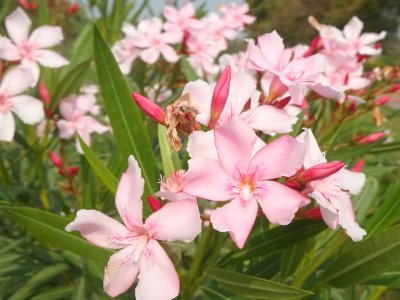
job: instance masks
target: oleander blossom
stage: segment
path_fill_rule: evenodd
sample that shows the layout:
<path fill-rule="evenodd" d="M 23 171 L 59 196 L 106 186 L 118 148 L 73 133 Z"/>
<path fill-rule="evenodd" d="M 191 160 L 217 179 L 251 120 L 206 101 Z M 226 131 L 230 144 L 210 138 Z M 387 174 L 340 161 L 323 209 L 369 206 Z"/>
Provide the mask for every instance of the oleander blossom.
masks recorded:
<path fill-rule="evenodd" d="M 350 170 L 342 169 L 337 172 L 323 179 L 312 181 L 309 188 L 309 195 L 316 200 L 320 207 L 323 219 L 330 228 L 335 229 L 340 225 L 344 228 L 353 241 L 360 241 L 366 233 L 365 230 L 360 227 L 356 221 L 350 195 L 356 195 L 360 193 L 365 181 L 365 175 L 361 173 L 349 171 Z M 327 162 L 317 143 L 311 129 L 307 129 L 296 138 L 306 146 L 306 153 L 303 166 L 307 169 L 313 166 Z"/>
<path fill-rule="evenodd" d="M 77 133 L 87 145 L 91 145 L 91 134 L 94 133 L 102 134 L 110 130 L 109 126 L 104 125 L 97 120 L 94 116 L 98 115 L 101 107 L 96 104 L 96 99 L 95 95 L 97 92 L 97 86 L 90 86 L 81 88 L 81 94 L 71 96 L 61 101 L 59 107 L 60 112 L 62 119 L 57 121 L 57 126 L 59 130 L 60 139 L 68 139 L 72 137 Z M 76 149 L 81 155 L 83 152 L 78 140 L 76 142 Z"/>
<path fill-rule="evenodd" d="M 130 155 L 128 169 L 121 177 L 117 190 L 115 203 L 123 224 L 96 210 L 79 210 L 74 221 L 67 225 L 66 231 L 78 230 L 84 238 L 96 245 L 110 249 L 120 250 L 111 256 L 104 273 L 104 290 L 110 297 L 115 297 L 128 290 L 137 278 L 139 279 L 135 292 L 135 296 L 137 300 L 150 299 L 169 300 L 178 296 L 180 288 L 179 278 L 171 260 L 159 241 L 164 241 L 168 242 L 180 240 L 189 243 L 201 232 L 201 220 L 196 201 L 192 200 L 181 200 L 168 203 L 148 217 L 144 223 L 142 219 L 142 212 L 143 204 L 141 198 L 144 187 L 144 181 L 141 175 L 141 171 L 135 158 Z"/>
<path fill-rule="evenodd" d="M 185 193 L 213 201 L 230 201 L 211 213 L 211 223 L 216 231 L 229 232 L 233 240 L 240 249 L 244 246 L 256 218 L 259 204 L 263 212 L 271 223 L 286 225 L 290 223 L 298 209 L 308 204 L 310 200 L 294 190 L 274 180 L 283 176 L 291 176 L 296 173 L 303 163 L 305 151 L 304 145 L 289 136 L 285 135 L 260 148 L 256 144 L 258 136 L 240 118 L 235 117 L 232 121 L 219 127 L 214 130 L 215 145 L 217 156 L 196 155 L 188 161 L 189 166 L 186 176 L 183 189 Z"/>
<path fill-rule="evenodd" d="M 17 8 L 13 13 L 5 18 L 5 26 L 8 34 L 11 40 L 5 37 L 0 37 L 0 58 L 7 61 L 19 61 L 25 66 L 31 69 L 34 79 L 31 86 L 35 86 L 38 81 L 40 74 L 39 64 L 51 68 L 58 68 L 68 64 L 66 59 L 57 53 L 50 50 L 45 49 L 59 44 L 63 39 L 62 29 L 59 27 L 45 25 L 37 28 L 29 35 L 29 30 L 31 26 L 31 21 L 25 12 L 21 8 Z"/>
<path fill-rule="evenodd" d="M 40 122 L 44 117 L 44 110 L 42 101 L 31 96 L 25 95 L 19 95 L 29 88 L 34 80 L 33 74 L 30 70 L 20 66 L 18 66 L 7 71 L 4 75 L 0 84 L 0 141 L 5 141 L 10 142 L 13 140 L 15 132 L 15 121 L 13 115 L 13 113 L 21 119 L 23 123 L 32 125 Z"/>

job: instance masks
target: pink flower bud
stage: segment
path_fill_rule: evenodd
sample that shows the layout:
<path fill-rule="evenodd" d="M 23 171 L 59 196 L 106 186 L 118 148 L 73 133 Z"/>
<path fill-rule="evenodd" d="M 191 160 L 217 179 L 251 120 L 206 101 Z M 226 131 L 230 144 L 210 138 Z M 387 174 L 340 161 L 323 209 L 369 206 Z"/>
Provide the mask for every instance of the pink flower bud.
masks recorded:
<path fill-rule="evenodd" d="M 69 177 L 73 177 L 77 175 L 80 170 L 80 167 L 78 166 L 74 166 L 70 167 L 67 171 L 67 176 Z"/>
<path fill-rule="evenodd" d="M 65 10 L 65 14 L 66 16 L 70 16 L 78 12 L 80 8 L 78 4 L 77 3 L 73 3 L 75 4 L 72 4 L 69 8 Z"/>
<path fill-rule="evenodd" d="M 309 45 L 309 46 L 308 50 L 304 53 L 303 57 L 308 57 L 312 55 L 317 52 L 320 46 L 320 41 L 321 39 L 319 35 L 317 35 L 311 42 Z"/>
<path fill-rule="evenodd" d="M 382 96 L 376 100 L 375 103 L 376 105 L 381 106 L 387 103 L 390 99 L 390 97 L 388 96 Z"/>
<path fill-rule="evenodd" d="M 280 97 L 285 93 L 288 91 L 288 87 L 282 83 L 278 76 L 274 75 L 269 88 L 269 93 L 267 99 L 267 103 L 271 103 L 276 99 Z M 262 104 L 266 104 L 264 103 L 259 103 Z"/>
<path fill-rule="evenodd" d="M 161 124 L 164 124 L 165 114 L 165 112 L 155 103 L 137 93 L 133 93 L 132 96 L 133 98 L 146 115 L 147 115 L 157 122 Z"/>
<path fill-rule="evenodd" d="M 211 104 L 211 115 L 208 128 L 212 129 L 216 127 L 215 126 L 224 108 L 228 98 L 231 78 L 231 67 L 227 66 L 222 72 L 217 82 L 213 92 Z"/>
<path fill-rule="evenodd" d="M 360 160 L 352 167 L 351 171 L 356 172 L 361 172 L 364 166 L 365 162 L 366 161 L 362 159 Z"/>
<path fill-rule="evenodd" d="M 287 106 L 291 99 L 291 97 L 289 96 L 286 97 L 278 101 L 273 102 L 273 104 L 271 104 L 277 108 L 282 109 Z"/>
<path fill-rule="evenodd" d="M 147 199 L 150 206 L 153 212 L 155 212 L 162 208 L 162 206 L 161 202 L 157 199 L 151 196 L 148 196 Z"/>
<path fill-rule="evenodd" d="M 48 91 L 44 83 L 42 82 L 40 82 L 38 86 L 39 95 L 41 99 L 45 104 L 49 104 L 51 101 L 51 99 Z"/>
<path fill-rule="evenodd" d="M 342 162 L 338 161 L 334 161 L 332 162 L 324 163 L 313 166 L 310 168 L 301 173 L 298 178 L 298 181 L 303 182 L 308 182 L 322 179 L 331 175 L 337 172 L 345 166 L 346 165 Z"/>
<path fill-rule="evenodd" d="M 56 152 L 52 151 L 49 152 L 49 157 L 55 167 L 56 166 L 57 168 L 61 168 L 63 164 L 61 159 Z"/>
<path fill-rule="evenodd" d="M 18 0 L 18 4 L 23 8 L 27 10 L 33 10 L 37 9 L 37 3 L 31 2 L 30 2 L 27 0 Z"/>
<path fill-rule="evenodd" d="M 356 144 L 369 144 L 377 141 L 380 139 L 384 138 L 386 134 L 384 133 L 386 132 L 376 132 L 365 136 L 361 135 L 358 136 L 354 139 Z"/>
<path fill-rule="evenodd" d="M 400 90 L 400 84 L 396 84 L 394 85 L 390 88 L 388 92 L 391 93 L 396 92 Z"/>
<path fill-rule="evenodd" d="M 303 215 L 303 216 L 307 218 L 316 220 L 320 220 L 322 219 L 322 215 L 321 212 L 320 207 L 317 207 L 310 209 L 304 212 Z"/>

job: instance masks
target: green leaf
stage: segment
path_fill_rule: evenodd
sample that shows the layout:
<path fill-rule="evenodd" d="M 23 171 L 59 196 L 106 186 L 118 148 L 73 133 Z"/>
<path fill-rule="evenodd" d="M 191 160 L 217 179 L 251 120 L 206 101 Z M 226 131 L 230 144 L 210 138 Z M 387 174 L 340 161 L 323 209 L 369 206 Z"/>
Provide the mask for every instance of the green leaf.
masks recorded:
<path fill-rule="evenodd" d="M 33 208 L 21 207 L 14 207 L 0 206 L 0 209 L 4 211 L 8 217 L 9 217 L 43 242 L 62 249 L 67 250 L 88 258 L 99 261 L 105 264 L 112 253 L 111 251 L 98 247 L 88 242 L 77 235 L 65 232 L 64 228 L 71 220 L 62 217 L 52 213 Z"/>
<path fill-rule="evenodd" d="M 52 299 L 50 300 L 62 299 L 66 299 L 66 297 L 73 293 L 75 289 L 75 287 L 55 287 L 57 288 L 52 288 L 42 292 L 32 297 L 30 300 L 47 300 Z"/>
<path fill-rule="evenodd" d="M 34 293 L 36 288 L 39 286 L 46 284 L 53 279 L 58 276 L 62 273 L 68 270 L 68 266 L 64 264 L 56 264 L 58 265 L 51 266 L 44 268 L 36 273 L 30 277 L 28 281 L 24 283 L 22 287 L 20 288 L 9 298 L 10 300 L 27 299 Z"/>
<path fill-rule="evenodd" d="M 106 111 L 109 117 L 118 146 L 126 161 L 129 155 L 134 155 L 140 166 L 145 182 L 145 194 L 149 195 L 154 194 L 157 188 L 157 170 L 154 156 L 149 137 L 145 128 L 139 111 L 132 99 L 127 84 L 113 55 L 96 27 L 94 29 L 94 53 L 97 73 Z M 145 214 L 149 214 L 151 210 L 146 202 L 145 207 Z"/>
<path fill-rule="evenodd" d="M 242 296 L 250 298 L 263 299 L 296 299 L 307 296 L 312 294 L 312 292 L 295 288 L 279 283 L 260 278 L 220 269 L 210 269 L 207 273 L 208 277 L 218 282 L 222 286 L 230 291 Z"/>
<path fill-rule="evenodd" d="M 181 58 L 181 62 L 180 60 L 182 71 L 187 81 L 194 81 L 198 79 L 199 79 L 199 77 L 195 71 L 186 58 Z"/>
<path fill-rule="evenodd" d="M 400 141 L 396 141 L 398 142 L 395 142 L 383 144 L 371 150 L 370 153 L 374 154 L 383 153 L 387 152 L 400 151 Z"/>
<path fill-rule="evenodd" d="M 181 168 L 180 166 L 180 162 L 179 157 L 176 151 L 173 150 L 167 139 L 167 130 L 164 126 L 160 125 L 158 125 L 158 137 L 162 160 L 164 175 L 168 177 L 172 172 Z"/>
<path fill-rule="evenodd" d="M 118 184 L 118 179 L 114 175 L 103 163 L 97 156 L 92 149 L 89 148 L 82 139 L 78 135 L 79 142 L 82 148 L 85 157 L 87 161 L 95 173 L 98 177 L 109 190 L 114 194 L 116 193 L 116 189 Z"/>
<path fill-rule="evenodd" d="M 323 275 L 323 282 L 336 287 L 346 287 L 375 277 L 381 274 L 387 270 L 400 263 L 400 225 L 399 225 L 356 244 L 336 258 L 327 268 Z"/>
<path fill-rule="evenodd" d="M 52 100 L 50 108 L 53 110 L 56 108 L 60 100 L 78 91 L 84 82 L 87 71 L 91 62 L 91 58 L 71 67 L 68 67 L 68 71 L 66 71 L 64 76 L 61 78 L 57 84 L 57 87 L 52 96 Z"/>
<path fill-rule="evenodd" d="M 387 195 L 386 195 L 383 203 L 368 221 L 366 224 L 365 228 L 369 235 L 369 236 L 376 232 L 380 231 L 383 229 L 387 228 L 395 222 L 400 219 L 400 179 L 397 179 L 390 184 Z"/>
<path fill-rule="evenodd" d="M 281 278 L 282 280 L 292 275 L 303 260 L 306 255 L 309 248 L 309 240 L 304 240 L 284 250 L 282 254 L 281 265 Z"/>
<path fill-rule="evenodd" d="M 300 112 L 297 117 L 298 118 L 296 124 L 293 125 L 293 127 L 292 131 L 289 135 L 293 137 L 295 137 L 300 134 L 301 130 L 303 126 L 303 122 L 305 114 L 306 111 L 304 110 Z"/>
<path fill-rule="evenodd" d="M 362 224 L 366 216 L 367 216 L 368 210 L 371 204 L 375 199 L 375 197 L 378 191 L 378 183 L 376 179 L 371 177 L 368 177 L 360 194 L 357 195 L 353 197 L 354 210 L 356 211 L 356 217 L 358 222 Z"/>
<path fill-rule="evenodd" d="M 308 220 L 300 220 L 302 221 L 293 222 L 286 226 L 279 226 L 252 237 L 247 241 L 247 245 L 240 251 L 225 259 L 221 263 L 221 265 L 228 262 L 231 263 L 238 263 L 250 259 L 255 259 L 276 251 L 280 250 L 298 243 L 317 234 L 326 229 L 326 225 L 322 221 Z"/>

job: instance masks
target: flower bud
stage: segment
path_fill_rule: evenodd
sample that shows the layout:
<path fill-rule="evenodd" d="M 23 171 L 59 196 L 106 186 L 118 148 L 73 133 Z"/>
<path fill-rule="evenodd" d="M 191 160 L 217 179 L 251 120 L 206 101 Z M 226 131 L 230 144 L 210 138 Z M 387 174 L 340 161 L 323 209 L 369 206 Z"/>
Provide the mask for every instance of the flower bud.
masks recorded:
<path fill-rule="evenodd" d="M 43 82 L 40 82 L 38 86 L 38 90 L 39 94 L 40 97 L 43 102 L 43 103 L 48 104 L 51 102 L 50 96 L 48 90 Z"/>
<path fill-rule="evenodd" d="M 356 172 L 361 172 L 363 167 L 364 167 L 365 162 L 366 161 L 362 159 L 360 160 L 352 167 L 351 171 Z"/>
<path fill-rule="evenodd" d="M 69 8 L 65 10 L 65 15 L 69 17 L 78 12 L 80 8 L 78 4 L 77 3 L 73 3 L 75 4 L 72 4 Z"/>
<path fill-rule="evenodd" d="M 274 75 L 270 85 L 269 90 L 268 96 L 266 100 L 266 103 L 259 103 L 262 104 L 269 104 L 271 103 L 278 98 L 288 91 L 288 87 L 282 83 L 278 76 Z"/>
<path fill-rule="evenodd" d="M 337 172 L 345 166 L 346 165 L 342 162 L 338 161 L 334 161 L 332 162 L 324 163 L 313 166 L 311 168 L 307 169 L 299 175 L 298 180 L 298 181 L 303 182 L 308 182 L 322 179 L 331 175 Z"/>
<path fill-rule="evenodd" d="M 228 65 L 222 72 L 217 82 L 213 92 L 211 104 L 211 115 L 208 127 L 211 129 L 215 128 L 215 126 L 224 108 L 228 98 L 229 94 L 230 85 L 231 77 L 231 67 Z"/>
<path fill-rule="evenodd" d="M 287 106 L 291 99 L 291 97 L 289 96 L 286 97 L 278 101 L 273 102 L 273 104 L 271 104 L 277 108 L 282 109 Z"/>
<path fill-rule="evenodd" d="M 18 0 L 18 4 L 23 8 L 27 10 L 36 10 L 37 8 L 37 3 L 31 2 L 27 0 Z"/>
<path fill-rule="evenodd" d="M 80 167 L 78 166 L 73 166 L 69 168 L 68 168 L 67 172 L 67 176 L 69 177 L 73 177 L 77 175 L 80 170 Z"/>
<path fill-rule="evenodd" d="M 321 212 L 320 207 L 316 207 L 311 209 L 310 209 L 304 212 L 303 215 L 305 217 L 309 219 L 320 220 L 322 219 L 322 215 Z"/>
<path fill-rule="evenodd" d="M 57 168 L 61 168 L 63 164 L 61 159 L 56 152 L 52 151 L 49 152 L 49 157 L 55 167 L 56 166 Z"/>
<path fill-rule="evenodd" d="M 147 199 L 150 206 L 153 212 L 155 212 L 162 208 L 162 206 L 161 202 L 157 199 L 151 196 L 148 196 Z"/>
<path fill-rule="evenodd" d="M 377 141 L 385 137 L 385 132 L 376 132 L 365 136 L 361 135 L 358 136 L 354 139 L 356 144 L 369 144 Z"/>
<path fill-rule="evenodd" d="M 376 100 L 375 103 L 377 106 L 381 106 L 387 103 L 390 99 L 390 97 L 388 96 L 382 96 Z"/>
<path fill-rule="evenodd" d="M 164 124 L 165 114 L 163 110 L 155 103 L 137 93 L 133 93 L 132 96 L 135 101 L 138 105 L 143 111 L 143 112 L 157 122 L 161 124 Z"/>

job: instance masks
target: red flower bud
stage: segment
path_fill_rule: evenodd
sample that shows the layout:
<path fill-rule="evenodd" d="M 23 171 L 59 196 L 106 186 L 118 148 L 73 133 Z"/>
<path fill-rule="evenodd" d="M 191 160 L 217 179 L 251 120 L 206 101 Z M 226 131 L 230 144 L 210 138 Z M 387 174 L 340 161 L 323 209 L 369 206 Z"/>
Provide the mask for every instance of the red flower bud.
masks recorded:
<path fill-rule="evenodd" d="M 49 104 L 51 101 L 49 93 L 44 83 L 42 82 L 40 82 L 38 86 L 39 95 L 41 99 L 45 104 Z"/>
<path fill-rule="evenodd" d="M 61 159 L 56 152 L 52 151 L 49 152 L 49 157 L 55 167 L 56 166 L 57 168 L 61 168 L 63 164 Z"/>
<path fill-rule="evenodd" d="M 273 104 L 271 104 L 277 108 L 282 109 L 287 106 L 288 103 L 290 102 L 291 98 L 292 97 L 288 96 L 278 101 L 273 102 Z"/>
<path fill-rule="evenodd" d="M 320 220 L 322 219 L 322 215 L 321 212 L 320 207 L 317 207 L 313 208 L 304 212 L 303 215 L 303 216 L 307 218 L 316 220 Z"/>
<path fill-rule="evenodd" d="M 363 167 L 364 167 L 365 161 L 366 160 L 362 160 L 362 159 L 360 160 L 353 166 L 351 170 L 354 172 L 361 172 Z"/>
<path fill-rule="evenodd" d="M 356 144 L 369 144 L 377 141 L 380 139 L 384 138 L 386 134 L 384 133 L 386 132 L 376 132 L 365 136 L 361 135 L 357 136 L 354 140 L 355 140 Z"/>
<path fill-rule="evenodd" d="M 376 105 L 381 106 L 387 103 L 390 99 L 390 97 L 388 96 L 382 96 L 376 100 L 375 103 Z"/>
<path fill-rule="evenodd" d="M 154 212 L 158 211 L 162 206 L 161 202 L 157 199 L 151 196 L 148 196 L 147 199 L 150 206 L 153 211 Z"/>
<path fill-rule="evenodd" d="M 77 3 L 73 3 L 75 4 L 72 4 L 69 8 L 65 10 L 65 14 L 66 16 L 70 16 L 78 12 L 80 8 L 78 4 Z"/>
<path fill-rule="evenodd" d="M 346 165 L 342 162 L 338 161 L 334 161 L 332 162 L 324 163 L 313 166 L 311 168 L 307 169 L 299 175 L 298 180 L 298 181 L 303 182 L 308 182 L 322 179 L 331 175 L 337 172 L 345 166 Z"/>
<path fill-rule="evenodd" d="M 23 8 L 27 10 L 33 10 L 37 9 L 37 3 L 31 2 L 30 2 L 27 0 L 18 0 L 18 4 Z"/>
<path fill-rule="evenodd" d="M 67 176 L 69 177 L 73 177 L 77 175 L 80 170 L 80 167 L 78 166 L 74 166 L 70 167 L 67 171 Z"/>
<path fill-rule="evenodd" d="M 137 93 L 133 93 L 132 96 L 135 101 L 138 105 L 143 111 L 143 112 L 157 122 L 161 124 L 164 124 L 165 114 L 165 112 L 155 103 Z"/>
<path fill-rule="evenodd" d="M 222 72 L 220 76 L 217 81 L 216 85 L 213 92 L 211 104 L 211 115 L 208 127 L 211 129 L 215 128 L 215 126 L 226 104 L 229 93 L 231 77 L 231 67 L 227 66 Z"/>

